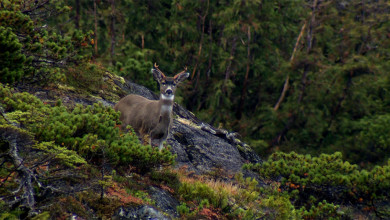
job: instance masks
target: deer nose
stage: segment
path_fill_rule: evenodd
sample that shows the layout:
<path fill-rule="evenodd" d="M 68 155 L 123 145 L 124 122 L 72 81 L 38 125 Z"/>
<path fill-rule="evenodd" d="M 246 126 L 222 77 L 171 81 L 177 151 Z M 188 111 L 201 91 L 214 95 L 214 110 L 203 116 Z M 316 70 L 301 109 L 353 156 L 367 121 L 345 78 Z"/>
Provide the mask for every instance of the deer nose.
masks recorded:
<path fill-rule="evenodd" d="M 173 93 L 174 92 L 170 89 L 167 89 L 166 92 L 167 95 L 172 95 Z"/>

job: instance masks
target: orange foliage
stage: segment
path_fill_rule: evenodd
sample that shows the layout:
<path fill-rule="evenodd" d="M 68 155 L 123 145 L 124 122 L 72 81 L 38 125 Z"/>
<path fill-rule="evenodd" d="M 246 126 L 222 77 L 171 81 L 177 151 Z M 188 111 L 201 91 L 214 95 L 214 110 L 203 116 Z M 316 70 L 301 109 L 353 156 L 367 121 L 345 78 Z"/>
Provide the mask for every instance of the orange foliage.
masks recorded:
<path fill-rule="evenodd" d="M 369 212 L 374 211 L 377 209 L 373 206 L 367 206 L 363 208 L 363 211 Z"/>
<path fill-rule="evenodd" d="M 109 197 L 116 197 L 124 204 L 128 204 L 130 203 L 139 205 L 144 203 L 145 202 L 141 199 L 133 196 L 129 194 L 125 191 L 125 189 L 119 187 L 117 183 L 114 183 L 113 186 L 108 188 L 106 194 Z"/>
<path fill-rule="evenodd" d="M 159 185 L 160 188 L 173 194 L 174 192 L 175 191 L 171 188 L 165 185 Z"/>
<path fill-rule="evenodd" d="M 219 215 L 217 210 L 213 210 L 208 208 L 203 208 L 198 214 L 205 218 L 206 219 L 210 220 L 217 219 L 221 219 L 222 216 Z"/>

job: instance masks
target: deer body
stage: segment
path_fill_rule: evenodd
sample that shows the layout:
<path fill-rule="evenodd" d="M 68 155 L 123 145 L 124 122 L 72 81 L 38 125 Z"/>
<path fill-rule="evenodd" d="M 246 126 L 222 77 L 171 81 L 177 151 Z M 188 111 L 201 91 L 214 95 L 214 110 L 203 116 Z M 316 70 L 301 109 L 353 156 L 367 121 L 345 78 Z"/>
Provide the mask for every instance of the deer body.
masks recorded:
<path fill-rule="evenodd" d="M 163 141 L 165 141 L 168 135 L 172 120 L 172 113 L 175 89 L 177 85 L 188 77 L 189 73 L 185 71 L 179 73 L 173 77 L 167 77 L 159 70 L 157 65 L 155 64 L 152 72 L 154 76 L 160 84 L 160 100 L 150 100 L 141 96 L 132 94 L 128 95 L 120 100 L 114 107 L 115 110 L 121 112 L 120 120 L 123 122 L 121 128 L 124 130 L 129 124 L 143 139 L 145 135 L 148 135 L 150 144 L 152 144 L 152 140 L 157 140 L 158 142 L 159 150 L 162 150 L 163 145 Z"/>

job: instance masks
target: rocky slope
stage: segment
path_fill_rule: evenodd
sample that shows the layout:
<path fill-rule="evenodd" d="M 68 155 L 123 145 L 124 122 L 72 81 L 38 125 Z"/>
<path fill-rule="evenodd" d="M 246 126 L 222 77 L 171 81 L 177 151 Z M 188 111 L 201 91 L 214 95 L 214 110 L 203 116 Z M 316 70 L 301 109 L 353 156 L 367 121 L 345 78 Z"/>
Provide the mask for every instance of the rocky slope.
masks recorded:
<path fill-rule="evenodd" d="M 171 151 L 177 155 L 175 167 L 184 169 L 197 175 L 209 174 L 216 171 L 223 175 L 215 177 L 223 181 L 229 181 L 233 174 L 240 172 L 243 164 L 248 162 L 255 163 L 261 163 L 260 157 L 247 145 L 239 140 L 236 133 L 231 133 L 225 130 L 215 128 L 201 121 L 192 113 L 175 103 L 174 108 L 174 120 L 172 128 L 167 140 L 167 144 L 172 146 Z M 27 91 L 47 103 L 55 103 L 59 98 L 64 105 L 73 106 L 76 104 L 90 105 L 96 102 L 101 102 L 107 106 L 113 106 L 118 99 L 128 94 L 138 94 L 150 99 L 158 99 L 158 96 L 146 88 L 111 74 L 107 72 L 104 80 L 110 85 L 108 91 L 82 92 L 67 87 L 49 88 L 30 87 L 26 85 L 19 85 L 17 89 L 21 91 Z M 113 218 L 120 219 L 161 219 L 179 217 L 176 208 L 180 203 L 171 193 L 161 188 L 154 186 L 150 186 L 147 190 L 149 195 L 154 201 L 154 205 L 143 205 L 132 207 L 122 207 L 116 211 Z M 254 174 L 246 171 L 246 175 L 257 176 Z"/>

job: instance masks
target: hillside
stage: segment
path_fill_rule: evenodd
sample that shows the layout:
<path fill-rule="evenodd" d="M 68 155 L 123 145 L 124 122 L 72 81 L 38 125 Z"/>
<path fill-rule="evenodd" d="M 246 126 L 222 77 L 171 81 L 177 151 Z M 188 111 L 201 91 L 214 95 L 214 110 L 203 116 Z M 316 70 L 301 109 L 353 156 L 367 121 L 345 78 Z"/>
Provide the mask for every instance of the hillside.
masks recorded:
<path fill-rule="evenodd" d="M 103 98 L 110 93 L 107 89 L 102 97 L 85 93 L 75 92 L 74 88 L 47 88 L 24 86 L 14 89 L 2 86 L 1 94 L 3 107 L 1 120 L 2 160 L 2 201 L 3 217 L 12 219 L 29 217 L 46 218 L 61 218 L 72 215 L 85 219 L 92 218 L 116 218 L 120 216 L 131 219 L 148 218 L 168 219 L 173 218 L 200 218 L 219 219 L 242 218 L 246 219 L 261 218 L 352 218 L 359 216 L 386 217 L 389 165 L 366 171 L 341 160 L 341 154 L 323 155 L 319 158 L 294 154 L 275 154 L 264 162 L 244 143 L 228 135 L 227 131 L 215 128 L 200 121 L 192 114 L 178 105 L 174 107 L 175 117 L 173 129 L 167 141 L 170 151 L 159 152 L 149 146 L 142 146 L 136 136 L 120 132 L 117 126 L 118 116 L 112 109 L 112 102 Z M 120 94 L 131 93 L 142 94 L 152 99 L 157 96 L 143 87 L 105 72 L 104 77 L 111 90 Z M 320 202 L 316 205 L 312 204 L 307 211 L 306 203 L 314 200 Z"/>
<path fill-rule="evenodd" d="M 17 97 L 28 97 L 26 104 L 34 103 L 48 111 L 61 111 L 59 107 L 63 107 L 60 116 L 53 116 L 46 119 L 64 123 L 62 128 L 67 130 L 67 121 L 73 119 L 60 117 L 65 114 L 64 109 L 69 109 L 74 114 L 84 118 L 87 112 L 80 109 L 85 108 L 89 110 L 87 117 L 97 116 L 101 112 L 99 118 L 94 118 L 101 122 L 107 119 L 108 113 L 112 113 L 112 104 L 101 97 L 84 94 L 75 94 L 73 89 L 68 88 L 64 89 L 56 88 L 45 89 L 38 87 L 20 87 L 16 90 L 24 90 L 30 93 L 23 93 L 3 87 L 2 92 L 2 98 L 6 101 L 6 111 L 2 110 L 2 136 L 4 152 L 4 163 L 12 167 L 12 162 L 15 167 L 19 163 L 14 157 L 20 157 L 25 167 L 17 178 L 11 178 L 14 174 L 4 178 L 3 182 L 24 181 L 27 175 L 30 179 L 28 187 L 37 186 L 47 196 L 44 201 L 39 200 L 42 195 L 37 195 L 33 192 L 28 196 L 23 193 L 17 200 L 9 199 L 9 192 L 3 191 L 5 197 L 3 207 L 15 203 L 21 207 L 26 208 L 29 214 L 33 215 L 50 210 L 50 216 L 54 217 L 52 207 L 47 210 L 41 207 L 48 206 L 60 197 L 78 199 L 81 194 L 96 194 L 96 201 L 84 201 L 83 210 L 63 210 L 57 217 L 66 216 L 68 212 L 83 218 L 90 216 L 100 217 L 104 216 L 111 217 L 121 209 L 142 209 L 146 207 L 157 212 L 156 216 L 178 217 L 176 206 L 180 205 L 179 195 L 173 191 L 178 190 L 177 185 L 169 185 L 179 183 L 179 175 L 187 181 L 194 181 L 198 178 L 206 178 L 215 183 L 228 184 L 236 173 L 240 171 L 243 164 L 251 161 L 255 163 L 262 161 L 247 145 L 233 138 L 227 138 L 227 131 L 216 129 L 208 125 L 204 125 L 189 112 L 176 104 L 174 110 L 176 117 L 172 131 L 167 143 L 175 157 L 175 164 L 161 170 L 158 165 L 155 171 L 156 164 L 172 163 L 172 155 L 167 151 L 163 152 L 164 159 L 153 162 L 148 158 L 139 158 L 134 151 L 127 156 L 135 158 L 119 159 L 119 161 L 126 160 L 129 164 L 121 164 L 111 161 L 122 152 L 110 152 L 107 148 L 107 158 L 104 158 L 105 148 L 114 146 L 114 141 L 110 143 L 106 137 L 100 131 L 85 127 L 89 125 L 93 127 L 94 123 L 90 124 L 76 125 L 78 128 L 71 134 L 87 139 L 93 134 L 97 134 L 101 142 L 96 142 L 97 146 L 93 146 L 93 141 L 87 146 L 83 146 L 87 152 L 79 153 L 90 160 L 89 164 L 74 151 L 56 145 L 55 142 L 60 142 L 62 146 L 67 145 L 66 141 L 77 142 L 77 137 L 68 139 L 61 129 L 49 128 L 50 124 L 44 125 L 45 129 L 34 134 L 45 139 L 43 133 L 55 130 L 62 136 L 54 136 L 54 142 L 45 142 L 37 143 L 27 130 L 32 128 L 40 116 L 34 116 L 35 121 L 27 119 L 36 109 L 15 110 L 19 108 L 18 104 L 13 110 L 10 103 L 21 102 Z M 106 71 L 105 76 L 111 79 L 108 83 L 122 94 L 126 93 L 147 94 L 152 100 L 155 95 L 146 88 L 111 75 Z M 89 205 L 102 205 L 109 201 L 118 203 L 107 210 L 95 209 Z M 160 154 L 149 147 L 143 149 L 133 135 L 132 141 L 145 153 Z M 113 134 L 118 135 L 122 138 L 124 134 L 118 131 L 117 127 L 113 126 Z M 65 203 L 55 208 L 68 209 L 69 204 Z M 95 170 L 94 175 L 101 173 L 97 178 L 90 175 L 89 169 Z M 127 184 L 136 184 L 139 189 L 135 191 Z M 240 143 L 244 146 L 239 148 L 229 143 Z M 7 145 L 11 150 L 14 146 L 17 152 L 6 151 Z M 49 181 L 42 183 L 46 179 L 56 178 L 55 183 Z M 76 186 L 68 187 L 69 182 L 77 182 Z M 138 173 L 142 176 L 125 177 Z M 186 178 L 191 173 L 197 177 Z M 73 169 L 80 170 L 74 176 Z M 19 168 L 10 173 L 19 173 Z M 84 136 L 80 132 L 90 132 Z M 105 141 L 110 146 L 103 146 Z M 132 191 L 123 194 L 124 190 Z M 42 174 L 42 170 L 46 170 L 46 174 Z M 197 180 L 200 184 L 205 180 Z M 141 197 L 133 196 L 141 193 Z M 40 100 L 29 94 L 36 95 Z M 22 117 L 25 123 L 20 123 Z M 56 166 L 52 172 L 51 166 Z M 153 212 L 147 214 L 153 217 Z M 5 186 L 12 188 L 12 184 Z M 166 204 L 167 197 L 170 203 Z M 27 126 L 26 130 L 20 128 Z M 91 109 L 91 103 L 95 103 Z M 100 130 L 105 128 L 98 126 Z M 160 211 L 155 210 L 156 206 Z"/>
<path fill-rule="evenodd" d="M 280 0 L 276 1 L 187 1 L 65 0 L 45 1 L 0 0 L 0 219 L 286 219 L 390 219 L 389 83 L 390 79 L 390 5 L 385 1 Z M 158 99 L 158 85 L 149 71 L 155 62 L 170 76 L 187 66 L 190 76 L 179 87 L 175 97 L 173 126 L 162 151 L 148 145 L 143 145 L 134 131 L 121 131 L 119 113 L 112 108 L 126 94 L 138 94 L 149 99 Z"/>

